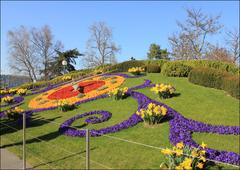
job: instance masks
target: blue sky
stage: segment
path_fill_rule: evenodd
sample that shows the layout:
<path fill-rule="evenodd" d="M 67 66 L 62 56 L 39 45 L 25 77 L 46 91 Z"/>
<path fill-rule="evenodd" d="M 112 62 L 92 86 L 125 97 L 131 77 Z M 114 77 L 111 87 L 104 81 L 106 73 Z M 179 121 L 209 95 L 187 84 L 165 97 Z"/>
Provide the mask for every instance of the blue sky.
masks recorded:
<path fill-rule="evenodd" d="M 221 14 L 220 22 L 225 26 L 222 33 L 211 38 L 212 43 L 223 44 L 224 36 L 224 30 L 228 29 L 239 28 L 239 2 L 235 1 L 202 1 L 204 2 L 184 1 L 180 2 L 176 1 L 154 1 L 150 2 L 144 1 L 137 2 L 137 1 L 128 2 L 124 1 L 114 2 L 113 1 L 79 2 L 75 1 L 69 2 L 60 1 L 48 2 L 49 1 L 21 2 L 1 1 L 1 70 L 3 74 L 9 73 L 8 62 L 7 31 L 16 28 L 22 25 L 29 27 L 40 27 L 46 24 L 50 26 L 54 35 L 56 40 L 61 40 L 66 50 L 76 48 L 81 52 L 85 52 L 85 44 L 90 35 L 88 29 L 91 24 L 98 21 L 105 21 L 113 30 L 114 39 L 117 44 L 121 46 L 121 53 L 116 56 L 119 62 L 127 60 L 132 56 L 138 59 L 142 59 L 146 58 L 146 54 L 151 43 L 156 43 L 160 44 L 162 48 L 169 48 L 168 38 L 172 33 L 177 31 L 176 20 L 183 21 L 186 16 L 185 8 L 201 8 L 206 14 L 215 15 Z M 81 60 L 77 60 L 77 68 L 81 68 Z"/>

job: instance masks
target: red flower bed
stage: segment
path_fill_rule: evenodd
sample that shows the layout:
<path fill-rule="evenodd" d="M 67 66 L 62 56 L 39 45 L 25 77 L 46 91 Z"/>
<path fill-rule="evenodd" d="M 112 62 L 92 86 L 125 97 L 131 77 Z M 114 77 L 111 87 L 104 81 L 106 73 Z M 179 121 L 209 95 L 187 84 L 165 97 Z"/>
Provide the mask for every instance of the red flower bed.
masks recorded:
<path fill-rule="evenodd" d="M 79 91 L 75 91 L 73 87 L 70 85 L 68 86 L 63 88 L 53 93 L 48 96 L 48 99 L 55 100 L 60 99 L 64 99 L 76 96 L 79 94 Z M 89 81 L 87 82 L 80 82 L 78 85 L 82 87 L 84 87 L 84 93 L 87 93 L 100 87 L 104 85 L 106 83 L 103 81 Z"/>

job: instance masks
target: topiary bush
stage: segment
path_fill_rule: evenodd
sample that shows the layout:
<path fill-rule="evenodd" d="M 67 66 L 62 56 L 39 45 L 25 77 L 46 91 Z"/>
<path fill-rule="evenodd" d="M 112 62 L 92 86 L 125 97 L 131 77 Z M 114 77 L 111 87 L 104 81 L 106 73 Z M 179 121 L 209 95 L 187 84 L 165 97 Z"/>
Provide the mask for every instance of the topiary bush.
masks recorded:
<path fill-rule="evenodd" d="M 148 64 L 146 68 L 147 68 L 147 72 L 150 73 L 160 73 L 161 70 L 159 65 L 153 64 Z"/>
<path fill-rule="evenodd" d="M 187 77 L 192 68 L 192 67 L 185 65 L 181 63 L 173 62 L 168 62 L 164 64 L 162 68 L 161 73 L 166 76 L 173 77 Z"/>
<path fill-rule="evenodd" d="M 189 74 L 188 80 L 192 83 L 204 86 L 218 89 L 222 89 L 228 92 L 230 95 L 239 99 L 239 86 L 240 84 L 238 75 L 234 75 L 225 71 L 223 71 L 216 69 L 203 67 L 201 68 L 193 68 Z"/>

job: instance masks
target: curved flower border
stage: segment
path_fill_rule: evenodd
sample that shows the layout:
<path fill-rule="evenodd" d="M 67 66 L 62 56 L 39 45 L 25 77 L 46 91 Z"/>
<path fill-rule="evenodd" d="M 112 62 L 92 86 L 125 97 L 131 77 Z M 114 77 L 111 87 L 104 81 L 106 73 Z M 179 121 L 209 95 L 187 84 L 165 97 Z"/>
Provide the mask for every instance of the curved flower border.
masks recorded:
<path fill-rule="evenodd" d="M 164 104 L 151 99 L 141 93 L 132 91 L 141 88 L 150 87 L 154 86 L 150 80 L 146 80 L 143 84 L 129 89 L 128 92 L 131 96 L 137 100 L 138 104 L 138 111 L 142 108 L 146 108 L 149 103 L 151 102 L 159 105 L 164 106 L 168 109 L 168 115 L 172 117 L 169 123 L 170 125 L 170 132 L 169 136 L 170 142 L 174 145 L 179 142 L 183 141 L 187 145 L 195 147 L 200 146 L 192 139 L 191 132 L 204 132 L 211 133 L 226 134 L 226 135 L 230 134 L 239 135 L 240 133 L 240 126 L 225 126 L 213 125 L 207 124 L 186 118 L 179 113 L 173 109 Z M 104 134 L 117 132 L 117 131 L 131 127 L 142 121 L 140 117 L 134 113 L 130 118 L 120 123 L 113 126 L 108 127 L 97 130 L 91 130 L 90 132 L 91 136 L 100 136 Z M 207 157 L 214 160 L 223 162 L 231 164 L 240 165 L 240 154 L 232 152 L 224 151 L 220 151 L 209 148 L 207 150 Z M 76 105 L 80 105 L 80 104 L 99 99 L 108 97 L 108 95 L 104 94 L 106 95 L 101 95 L 94 98 L 84 100 L 76 103 Z M 30 117 L 32 113 L 37 112 L 56 109 L 58 107 L 51 107 L 49 108 L 36 109 L 27 111 Z M 114 73 L 112 74 L 105 74 L 105 76 L 109 76 L 114 75 L 122 76 L 125 78 L 136 78 L 144 75 L 136 76 L 130 76 L 126 74 L 118 73 Z M 53 88 L 60 86 L 56 84 L 36 92 L 36 93 L 28 94 L 25 96 L 45 92 Z M 5 114 L 2 112 L 0 112 L 0 117 Z M 85 136 L 84 131 L 82 136 Z M 93 118 L 94 121 L 97 118 Z M 64 133 L 68 133 L 65 130 Z"/>

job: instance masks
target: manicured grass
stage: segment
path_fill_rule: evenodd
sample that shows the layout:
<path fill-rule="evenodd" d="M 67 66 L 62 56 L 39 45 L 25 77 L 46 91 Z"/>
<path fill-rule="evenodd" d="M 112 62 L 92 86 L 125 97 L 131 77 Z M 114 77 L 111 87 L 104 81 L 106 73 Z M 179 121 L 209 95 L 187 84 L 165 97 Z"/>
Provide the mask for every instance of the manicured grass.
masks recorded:
<path fill-rule="evenodd" d="M 112 117 L 107 121 L 99 124 L 89 125 L 83 128 L 96 129 L 111 126 L 129 118 L 137 109 L 137 101 L 130 97 L 125 100 L 115 101 L 110 98 L 101 99 L 80 105 L 75 110 L 63 113 L 58 110 L 48 111 L 34 114 L 33 119 L 27 131 L 27 147 L 28 151 L 27 158 L 28 162 L 38 169 L 49 168 L 47 165 L 40 162 L 34 157 L 37 156 L 45 162 L 48 162 L 51 167 L 67 169 L 74 169 L 85 168 L 85 138 L 63 136 L 58 131 L 59 125 L 50 123 L 49 121 L 61 123 L 75 115 L 94 110 L 106 110 L 112 112 Z M 132 87 L 143 83 L 144 79 L 149 79 L 156 83 L 169 83 L 175 86 L 179 95 L 173 98 L 164 100 L 160 100 L 149 88 L 138 90 L 151 98 L 162 102 L 173 108 L 186 117 L 189 118 L 211 124 L 222 125 L 234 125 L 239 126 L 239 109 L 238 107 L 239 101 L 229 96 L 223 91 L 203 87 L 192 84 L 185 78 L 174 78 L 161 76 L 160 74 L 148 74 L 147 76 L 139 78 L 127 79 L 122 86 Z M 109 167 L 114 168 L 136 169 L 157 168 L 165 160 L 159 150 L 112 139 L 105 136 L 99 137 L 91 137 L 90 141 L 91 151 L 91 159 Z M 142 122 L 133 127 L 113 134 L 108 135 L 146 144 L 159 147 L 171 147 L 169 140 L 169 123 L 165 122 L 153 128 L 145 127 Z M 198 142 L 205 141 L 211 148 L 239 152 L 239 136 L 210 134 L 193 133 L 193 138 Z M 8 128 L 2 128 L 1 124 L 1 146 L 6 148 L 15 153 L 21 157 L 21 149 L 22 131 L 12 131 Z M 79 119 L 74 122 L 73 126 L 78 127 L 82 127 L 85 119 Z M 21 107 L 26 109 L 29 101 L 34 96 L 30 96 L 25 98 L 25 102 Z M 91 168 L 105 168 L 101 166 L 91 161 Z M 33 137 L 37 137 L 48 142 L 39 141 Z M 8 123 L 5 119 L 0 122 Z M 14 126 L 14 122 L 8 125 Z"/>

